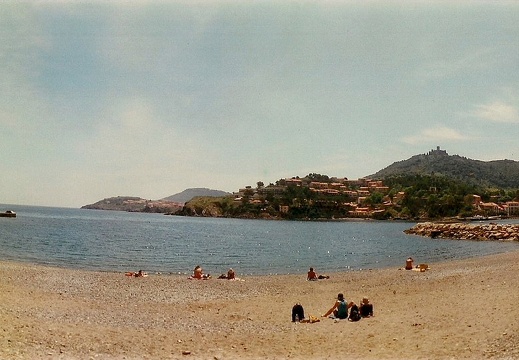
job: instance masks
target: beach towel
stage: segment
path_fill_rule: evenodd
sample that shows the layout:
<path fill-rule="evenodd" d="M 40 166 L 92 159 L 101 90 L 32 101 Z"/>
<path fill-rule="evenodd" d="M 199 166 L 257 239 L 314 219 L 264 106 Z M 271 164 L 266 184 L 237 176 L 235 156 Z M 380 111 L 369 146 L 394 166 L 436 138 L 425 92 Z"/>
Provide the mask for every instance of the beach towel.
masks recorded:
<path fill-rule="evenodd" d="M 317 317 L 313 315 L 309 315 L 308 319 L 305 319 L 299 322 L 306 323 L 313 323 L 320 322 L 320 319 Z"/>

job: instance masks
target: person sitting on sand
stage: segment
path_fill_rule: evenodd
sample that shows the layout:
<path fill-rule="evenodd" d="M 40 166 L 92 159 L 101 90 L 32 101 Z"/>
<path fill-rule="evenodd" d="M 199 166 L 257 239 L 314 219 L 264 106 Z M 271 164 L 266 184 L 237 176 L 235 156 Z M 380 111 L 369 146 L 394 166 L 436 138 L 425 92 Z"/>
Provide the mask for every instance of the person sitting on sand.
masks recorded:
<path fill-rule="evenodd" d="M 235 273 L 233 269 L 231 268 L 230 268 L 227 273 L 227 279 L 230 280 L 234 280 L 235 278 Z"/>
<path fill-rule="evenodd" d="M 236 276 L 235 271 L 231 268 L 230 268 L 227 273 L 224 273 L 219 276 L 218 275 L 218 279 L 225 279 L 233 281 L 246 281 L 242 279 L 237 277 Z"/>
<path fill-rule="evenodd" d="M 199 279 L 197 280 L 204 279 L 209 279 L 211 276 L 208 274 L 203 274 L 203 270 L 201 266 L 199 265 L 198 265 L 194 268 L 193 273 L 194 274 L 190 277 L 193 279 Z"/>
<path fill-rule="evenodd" d="M 344 295 L 342 293 L 338 293 L 337 299 L 335 303 L 322 317 L 327 317 L 333 313 L 334 317 L 340 319 L 347 319 L 348 317 L 348 309 L 354 304 L 353 302 L 347 303 L 348 302 L 344 299 Z"/>
<path fill-rule="evenodd" d="M 193 276 L 191 276 L 195 279 L 202 279 L 203 273 L 203 271 L 200 265 L 196 265 L 193 271 Z"/>
<path fill-rule="evenodd" d="M 316 273 L 313 268 L 314 267 L 310 267 L 310 268 L 307 274 L 307 280 L 311 281 L 315 281 L 318 280 L 317 274 Z"/>
<path fill-rule="evenodd" d="M 313 266 L 312 268 L 311 266 L 307 274 L 307 280 L 310 281 L 315 281 L 319 279 L 329 279 L 329 276 L 327 275 L 317 275 L 316 271 L 315 273 Z"/>
<path fill-rule="evenodd" d="M 361 317 L 369 317 L 374 316 L 373 309 L 373 304 L 370 303 L 368 298 L 367 297 L 363 297 L 361 304 L 359 309 Z"/>
<path fill-rule="evenodd" d="M 412 270 L 413 268 L 413 261 L 414 261 L 412 257 L 410 257 L 406 260 L 406 264 L 405 269 L 408 270 Z"/>

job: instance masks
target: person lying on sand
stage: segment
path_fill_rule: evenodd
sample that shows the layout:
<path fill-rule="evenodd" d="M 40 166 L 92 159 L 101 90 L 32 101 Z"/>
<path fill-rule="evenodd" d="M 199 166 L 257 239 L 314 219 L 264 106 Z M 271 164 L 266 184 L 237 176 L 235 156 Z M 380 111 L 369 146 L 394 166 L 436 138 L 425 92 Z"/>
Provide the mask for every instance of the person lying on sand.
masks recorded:
<path fill-rule="evenodd" d="M 126 272 L 125 274 L 126 276 L 135 277 L 146 277 L 149 275 L 146 273 L 142 271 L 144 270 L 139 270 L 139 271 L 135 273 L 136 272 Z"/>
<path fill-rule="evenodd" d="M 415 271 L 424 272 L 427 270 L 429 270 L 429 268 L 428 264 L 421 264 L 417 265 L 413 270 Z"/>
<path fill-rule="evenodd" d="M 343 319 L 347 319 L 348 317 L 348 309 L 354 304 L 353 302 L 347 303 L 348 302 L 344 299 L 344 295 L 340 292 L 337 297 L 337 299 L 335 303 L 322 317 L 327 317 L 331 315 L 333 313 L 334 318 Z"/>

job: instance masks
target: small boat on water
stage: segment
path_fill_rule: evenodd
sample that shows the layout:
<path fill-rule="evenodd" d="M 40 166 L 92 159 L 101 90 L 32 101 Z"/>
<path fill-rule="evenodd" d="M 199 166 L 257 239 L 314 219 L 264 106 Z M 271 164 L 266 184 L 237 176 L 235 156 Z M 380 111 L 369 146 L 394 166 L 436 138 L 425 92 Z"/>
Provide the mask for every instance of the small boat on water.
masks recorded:
<path fill-rule="evenodd" d="M 476 215 L 467 219 L 470 221 L 481 221 L 498 220 L 502 218 L 499 216 L 488 216 Z"/>
<path fill-rule="evenodd" d="M 0 212 L 0 217 L 16 217 L 16 212 L 9 210 L 8 210 L 4 212 Z"/>

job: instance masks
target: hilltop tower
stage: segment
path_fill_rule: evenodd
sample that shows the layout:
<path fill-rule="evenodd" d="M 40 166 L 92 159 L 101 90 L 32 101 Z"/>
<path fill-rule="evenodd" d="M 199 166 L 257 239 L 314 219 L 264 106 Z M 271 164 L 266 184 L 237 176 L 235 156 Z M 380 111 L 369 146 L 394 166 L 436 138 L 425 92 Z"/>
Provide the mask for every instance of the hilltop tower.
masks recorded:
<path fill-rule="evenodd" d="M 441 146 L 437 146 L 436 150 L 432 149 L 433 150 L 429 151 L 427 155 L 433 155 L 448 156 L 448 154 L 446 150 L 441 150 L 440 147 Z"/>

